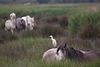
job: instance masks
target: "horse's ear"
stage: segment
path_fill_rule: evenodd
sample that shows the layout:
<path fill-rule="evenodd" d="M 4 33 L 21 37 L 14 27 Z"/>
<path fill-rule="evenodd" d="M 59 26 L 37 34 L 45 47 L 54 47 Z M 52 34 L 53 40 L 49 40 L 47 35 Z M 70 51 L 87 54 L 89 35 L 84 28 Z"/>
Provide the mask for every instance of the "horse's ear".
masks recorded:
<path fill-rule="evenodd" d="M 66 44 L 65 42 L 64 48 L 68 48 L 66 49 L 70 50 L 70 46 L 69 48 L 68 43 Z"/>
<path fill-rule="evenodd" d="M 68 46 L 69 45 L 65 43 L 64 47 Z"/>
<path fill-rule="evenodd" d="M 66 46 L 66 42 L 64 46 L 65 48 Z"/>

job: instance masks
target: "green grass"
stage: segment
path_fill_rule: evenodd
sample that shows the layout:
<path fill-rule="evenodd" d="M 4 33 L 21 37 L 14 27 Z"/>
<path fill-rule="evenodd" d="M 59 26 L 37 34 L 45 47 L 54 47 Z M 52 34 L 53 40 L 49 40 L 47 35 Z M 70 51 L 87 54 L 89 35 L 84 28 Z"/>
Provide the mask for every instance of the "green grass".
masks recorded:
<path fill-rule="evenodd" d="M 72 15 L 69 19 L 68 31 L 73 34 L 77 34 L 79 31 L 83 31 L 81 30 L 90 23 L 92 23 L 94 27 L 95 27 L 99 28 L 100 24 L 100 19 L 97 18 L 100 18 L 100 11 L 94 12 L 95 11 L 90 11 L 88 12 L 84 12 L 78 13 L 74 15 Z M 88 32 L 89 32 L 89 31 L 88 30 Z"/>
<path fill-rule="evenodd" d="M 50 39 L 46 38 L 45 39 L 41 38 L 21 38 L 21 39 L 9 42 L 10 43 L 5 43 L 8 45 L 13 45 L 20 44 L 24 44 L 30 47 L 35 46 L 33 45 L 46 44 L 50 43 Z"/>
<path fill-rule="evenodd" d="M 80 12 L 80 8 L 82 12 L 84 9 L 84 8 L 92 6 L 95 6 L 99 4 L 55 4 L 49 5 L 51 4 L 46 4 L 38 5 L 40 4 L 36 4 L 34 5 L 25 6 L 23 5 L 0 5 L 0 10 L 3 10 L 1 11 L 0 12 L 0 16 L 9 16 L 10 13 L 14 12 L 18 15 L 16 16 L 21 16 L 29 14 L 33 15 L 40 14 L 40 15 L 45 13 L 49 13 L 53 15 L 70 14 L 68 15 L 77 14 L 75 13 Z"/>
<path fill-rule="evenodd" d="M 65 8 L 61 7 L 56 7 L 52 8 L 48 7 L 34 7 L 34 5 L 32 5 L 29 7 L 25 6 L 15 7 L 10 8 L 10 6 L 6 7 L 4 7 L 2 8 L 1 6 L 0 10 L 3 10 L 1 11 L 0 11 L 0 15 L 3 16 L 9 16 L 9 14 L 13 12 L 16 13 L 17 16 L 29 15 L 27 14 L 31 15 L 35 15 L 37 14 L 41 15 L 47 13 L 51 13 L 49 14 L 55 15 L 68 14 L 72 14 L 76 12 L 77 10 L 78 12 L 78 7 L 76 8 L 70 7 L 72 8 L 67 8 L 63 7 Z"/>
<path fill-rule="evenodd" d="M 91 62 L 78 62 L 67 59 L 59 62 L 53 62 L 46 64 L 48 63 L 43 63 L 42 60 L 42 56 L 45 51 L 53 47 L 51 44 L 50 39 L 46 38 L 34 38 L 36 39 L 32 38 L 25 38 L 17 40 L 10 42 L 6 43 L 0 46 L 1 47 L 0 49 L 2 48 L 2 50 L 0 50 L 0 53 L 3 49 L 3 51 L 5 50 L 9 50 L 7 51 L 7 55 L 2 53 L 3 55 L 0 54 L 0 67 L 98 67 L 100 66 L 100 62 L 99 60 Z M 15 54 L 15 56 L 12 55 L 11 54 L 18 53 L 17 52 L 16 50 L 21 50 L 22 48 L 22 51 L 19 51 L 19 53 L 23 53 L 23 50 L 26 50 L 25 52 L 26 54 L 20 54 L 18 56 Z M 8 51 L 13 48 L 15 50 L 13 51 Z M 22 45 L 24 44 L 26 45 L 23 45 L 27 47 L 19 46 Z M 14 57 L 16 57 L 16 56 L 18 57 L 16 58 L 11 58 Z M 10 54 L 12 56 L 12 57 L 11 56 L 10 58 Z M 12 46 L 13 46 L 15 47 L 11 47 Z M 23 55 L 24 55 L 24 59 L 23 56 Z M 81 46 L 80 44 L 79 46 Z M 21 56 L 22 58 L 20 58 Z"/>
<path fill-rule="evenodd" d="M 43 38 L 37 37 L 39 38 L 30 37 L 24 38 L 26 37 L 21 37 L 23 38 L 20 38 L 16 40 L 8 41 L 4 41 L 5 43 L 0 44 L 0 67 L 100 67 L 100 62 L 99 60 L 91 62 L 82 62 L 82 63 L 74 61 L 67 59 L 60 62 L 52 62 L 47 64 L 42 62 L 41 59 L 42 61 L 42 56 L 44 52 L 53 47 L 50 41 L 51 41 L 51 40 L 47 38 Z M 9 14 L 13 12 L 15 12 L 17 14 L 17 18 L 19 16 L 28 15 L 26 14 L 35 15 L 40 14 L 40 15 L 45 13 L 49 13 L 53 15 L 58 15 L 67 14 L 72 16 L 92 6 L 100 6 L 97 4 L 51 4 L 53 5 L 47 4 L 43 4 L 41 5 L 37 4 L 35 5 L 24 6 L 22 5 L 0 5 L 0 17 L 5 17 L 3 16 L 9 17 Z M 71 43 L 69 45 L 74 47 L 75 48 L 80 49 L 78 48 L 83 49 L 81 48 L 87 49 L 93 49 L 93 48 L 91 48 L 91 43 L 94 43 L 95 42 L 96 48 L 95 47 L 94 49 L 99 50 L 99 41 L 97 41 L 90 42 L 90 40 L 86 40 L 76 39 L 72 38 L 74 39 L 68 38 L 66 35 L 67 39 L 64 40 L 63 38 L 58 38 L 58 39 L 56 38 L 60 44 L 65 43 L 63 42 L 67 42 Z"/>
<path fill-rule="evenodd" d="M 0 63 L 0 67 L 99 67 L 100 65 L 100 61 L 88 62 L 84 62 L 82 63 L 76 62 L 69 60 L 64 61 L 60 62 L 56 62 L 48 63 L 49 64 L 45 63 L 42 63 L 41 60 L 33 61 L 27 60 L 29 59 L 19 60 L 14 60 L 16 61 L 9 59 L 0 59 L 1 60 Z M 2 63 L 1 64 L 1 62 L 2 62 Z"/>

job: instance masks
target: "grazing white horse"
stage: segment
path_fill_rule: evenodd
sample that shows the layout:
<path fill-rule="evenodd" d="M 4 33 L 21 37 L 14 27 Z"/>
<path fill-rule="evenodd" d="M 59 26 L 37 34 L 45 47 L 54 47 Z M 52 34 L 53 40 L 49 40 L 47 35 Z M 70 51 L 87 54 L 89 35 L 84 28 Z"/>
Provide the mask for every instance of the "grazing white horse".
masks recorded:
<path fill-rule="evenodd" d="M 7 20 L 5 23 L 5 29 L 6 31 L 11 30 L 12 34 L 13 32 L 13 31 L 15 28 L 16 14 L 15 13 L 11 13 L 10 16 L 10 20 Z"/>
<path fill-rule="evenodd" d="M 57 50 L 57 48 L 53 48 L 48 50 L 43 54 L 42 60 L 43 62 L 47 62 L 48 63 L 54 61 L 60 61 L 64 59 L 65 58 L 63 52 L 61 50 L 57 53 L 60 53 L 58 55 L 56 54 Z"/>

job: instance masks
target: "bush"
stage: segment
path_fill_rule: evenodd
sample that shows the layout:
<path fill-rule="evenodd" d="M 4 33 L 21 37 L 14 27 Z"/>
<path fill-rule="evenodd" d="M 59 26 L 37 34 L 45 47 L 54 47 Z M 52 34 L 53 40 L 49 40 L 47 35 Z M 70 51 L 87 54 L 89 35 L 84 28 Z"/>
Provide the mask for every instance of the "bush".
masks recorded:
<path fill-rule="evenodd" d="M 28 50 L 26 46 L 27 45 L 23 45 L 19 44 L 21 45 L 2 45 L 0 48 L 0 57 L 3 57 L 1 56 L 13 59 L 25 59 L 23 58 L 27 57 L 28 53 L 27 55 L 28 51 Z"/>
<path fill-rule="evenodd" d="M 22 37 L 34 37 L 35 38 L 41 36 L 40 33 L 40 31 L 38 27 L 34 27 L 33 30 L 29 30 L 24 32 L 22 35 Z"/>
<path fill-rule="evenodd" d="M 47 14 L 42 15 L 41 21 L 42 20 L 41 22 L 45 23 L 43 22 L 48 23 L 57 23 L 58 22 L 58 18 L 55 16 L 49 15 L 51 14 L 45 13 Z"/>
<path fill-rule="evenodd" d="M 78 35 L 81 37 L 86 39 L 86 38 L 90 39 L 91 38 L 96 38 L 100 36 L 100 26 L 99 28 L 94 26 L 93 23 L 89 22 L 91 23 L 89 23 L 84 27 L 83 28 L 81 31 L 79 31 Z"/>
<path fill-rule="evenodd" d="M 66 31 L 61 28 L 61 27 L 53 25 L 47 24 L 42 26 L 41 25 L 40 31 L 41 29 L 41 33 L 43 37 L 49 37 L 47 36 L 52 35 L 56 37 L 57 36 L 63 36 L 67 33 L 64 32 Z"/>
<path fill-rule="evenodd" d="M 68 25 L 68 16 L 64 15 L 63 15 L 59 17 L 59 23 L 62 28 L 66 28 Z"/>
<path fill-rule="evenodd" d="M 0 29 L 4 29 L 6 20 L 4 19 L 0 19 Z"/>
<path fill-rule="evenodd" d="M 91 22 L 92 23 L 94 27 L 92 28 L 97 27 L 97 29 L 100 25 L 100 18 L 99 20 L 100 16 L 100 12 L 81 12 L 83 13 L 79 13 L 69 18 L 71 19 L 67 20 L 69 21 L 68 30 L 70 33 L 75 34 L 76 34 L 84 28 L 82 27 L 84 27 L 90 23 Z M 89 34 L 88 32 L 87 34 Z M 86 28 L 85 27 L 85 29 L 86 29 Z"/>
<path fill-rule="evenodd" d="M 4 43 L 4 42 L 13 40 L 18 39 L 17 35 L 9 33 L 5 32 L 7 31 L 0 30 L 0 43 Z"/>

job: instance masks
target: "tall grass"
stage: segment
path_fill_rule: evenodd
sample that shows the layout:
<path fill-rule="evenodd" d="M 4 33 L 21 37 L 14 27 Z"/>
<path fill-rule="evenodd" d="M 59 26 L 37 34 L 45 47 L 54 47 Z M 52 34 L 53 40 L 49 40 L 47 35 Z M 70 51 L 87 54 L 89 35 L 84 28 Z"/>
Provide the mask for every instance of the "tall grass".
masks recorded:
<path fill-rule="evenodd" d="M 42 60 L 42 56 L 45 51 L 53 47 L 50 41 L 48 40 L 50 39 L 45 38 L 47 39 L 39 38 L 34 39 L 32 38 L 24 38 L 26 39 L 22 39 L 7 43 L 4 44 L 6 45 L 1 45 L 0 48 L 0 67 L 63 67 L 61 66 L 66 67 L 66 66 L 69 67 L 81 67 L 79 66 L 84 67 L 89 67 L 93 66 L 94 67 L 98 67 L 100 66 L 100 62 L 99 60 L 90 62 L 79 62 L 68 59 L 58 62 L 53 62 L 46 64 L 48 63 L 43 63 Z M 74 46 L 75 46 L 75 45 L 77 42 L 72 40 L 72 42 L 68 44 Z M 77 43 L 79 44 L 75 47 L 77 47 L 81 46 L 81 43 Z M 63 43 L 62 40 L 56 39 L 59 41 Z M 85 47 L 86 49 L 86 45 L 81 47 L 82 48 L 84 48 Z M 87 42 L 83 43 L 86 44 L 87 44 Z M 87 48 L 89 48 L 88 46 Z M 66 39 L 65 40 L 66 42 Z"/>
<path fill-rule="evenodd" d="M 100 26 L 100 19 L 99 18 L 100 18 L 100 11 L 97 11 L 97 12 L 91 12 L 90 10 L 89 12 L 81 12 L 81 13 L 79 13 L 71 17 L 70 17 L 70 19 L 69 19 L 68 31 L 73 34 L 77 34 L 79 31 L 83 31 L 82 29 L 85 28 L 85 30 L 84 31 L 86 31 L 86 28 L 87 28 L 88 32 L 86 34 L 88 34 L 89 32 L 92 31 L 91 34 L 94 33 L 98 32 L 97 35 L 99 35 L 100 33 L 99 33 L 99 29 L 100 29 L 99 25 Z M 89 28 L 92 25 L 92 28 Z M 93 32 L 93 29 L 96 30 Z M 89 26 L 89 24 L 92 24 Z M 94 28 L 92 29 L 92 28 Z M 98 30 L 97 29 L 98 29 Z M 90 35 L 91 36 L 91 35 Z M 95 36 L 96 36 L 96 35 Z"/>
<path fill-rule="evenodd" d="M 15 14 L 16 12 L 17 16 L 21 16 L 29 14 L 29 15 L 33 15 L 40 14 L 41 15 L 45 13 L 49 13 L 53 15 L 57 15 L 66 14 L 74 14 L 79 10 L 80 6 L 79 6 L 74 7 L 74 5 L 70 5 L 70 6 L 65 4 L 65 5 L 60 4 L 62 5 L 57 4 L 55 5 L 31 5 L 27 6 L 21 5 L 0 5 L 0 10 L 3 10 L 1 11 L 0 11 L 0 15 L 1 17 L 6 16 L 8 17 L 10 13 L 14 12 Z M 83 8 L 83 7 L 84 6 L 80 7 Z"/>
<path fill-rule="evenodd" d="M 27 6 L 19 5 L 0 5 L 0 10 L 3 10 L 1 11 L 0 12 L 0 18 L 6 19 L 8 18 L 10 13 L 15 12 L 17 15 L 17 17 L 23 16 L 28 14 L 32 16 L 34 15 L 38 15 L 41 19 L 37 19 L 38 22 L 37 22 L 39 26 L 31 31 L 27 31 L 23 34 L 22 35 L 18 35 L 18 37 L 9 33 L 8 34 L 3 30 L 4 26 L 4 20 L 0 21 L 3 23 L 0 23 L 0 60 L 0 67 L 100 67 L 100 61 L 99 59 L 95 61 L 89 62 L 78 62 L 68 59 L 64 60 L 60 62 L 54 62 L 56 61 L 46 64 L 48 63 L 44 63 L 40 60 L 42 60 L 42 56 L 44 52 L 51 48 L 53 48 L 52 44 L 50 39 L 46 38 L 47 37 L 52 34 L 52 35 L 57 37 L 54 39 L 56 39 L 58 43 L 58 45 L 64 44 L 65 42 L 69 44 L 71 46 L 77 49 L 82 49 L 87 50 L 91 49 L 96 50 L 100 50 L 100 39 L 98 38 L 94 39 L 96 40 L 85 39 L 70 37 L 68 32 L 64 29 L 60 27 L 58 22 L 64 23 L 67 27 L 67 19 L 69 19 L 68 26 L 68 28 L 69 32 L 74 33 L 83 32 L 79 34 L 83 35 L 81 34 L 84 33 L 84 30 L 80 31 L 82 29 L 86 29 L 85 25 L 91 22 L 92 22 L 95 27 L 99 27 L 100 25 L 100 19 L 99 21 L 100 16 L 100 12 L 82 13 L 77 13 L 81 10 L 87 9 L 83 7 L 89 7 L 93 4 L 61 4 L 43 5 L 45 4 L 41 5 L 36 4 L 38 5 L 31 5 Z M 63 19 L 63 15 L 61 14 L 65 14 L 70 15 L 69 18 L 65 17 Z M 55 15 L 62 15 L 60 19 L 58 21 L 58 16 L 53 16 Z M 50 16 L 44 16 L 45 13 L 52 15 Z M 95 45 L 95 48 L 91 46 L 91 45 Z M 63 26 L 62 23 L 61 25 Z M 89 29 L 91 29 L 90 27 Z M 35 18 L 36 20 L 36 17 Z M 83 27 L 85 28 L 82 28 Z M 4 43 L 1 43 L 2 42 Z"/>
<path fill-rule="evenodd" d="M 11 60 L 13 61 L 9 60 L 11 61 L 7 62 L 9 64 L 5 64 L 3 63 L 2 62 L 1 67 L 67 67 L 65 66 L 70 67 L 99 67 L 100 66 L 100 62 L 98 61 L 92 62 L 80 63 L 68 60 L 67 60 L 64 62 L 57 62 L 46 64 L 42 63 L 40 60 L 36 61 L 22 60 L 15 61 Z M 5 63 L 7 60 L 3 59 L 2 59 Z"/>

